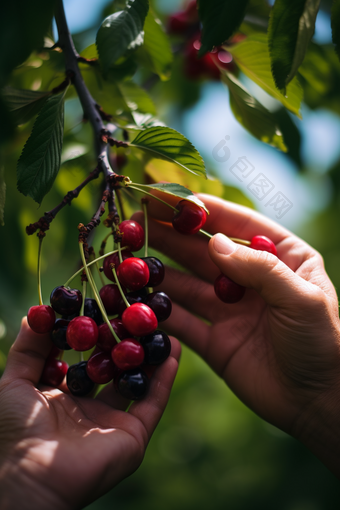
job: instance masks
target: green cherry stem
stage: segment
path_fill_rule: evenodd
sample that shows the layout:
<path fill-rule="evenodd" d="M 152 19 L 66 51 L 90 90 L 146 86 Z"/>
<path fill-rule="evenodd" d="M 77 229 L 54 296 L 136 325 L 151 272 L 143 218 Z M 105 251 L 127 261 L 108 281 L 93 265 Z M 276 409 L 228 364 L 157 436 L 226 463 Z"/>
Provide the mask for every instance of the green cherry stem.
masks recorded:
<path fill-rule="evenodd" d="M 43 237 L 39 237 L 38 259 L 37 268 L 38 286 L 39 304 L 40 306 L 43 305 L 42 295 L 41 284 L 41 257 L 42 245 Z"/>
<path fill-rule="evenodd" d="M 130 185 L 129 183 L 128 187 L 135 190 L 140 192 L 151 197 L 156 200 L 157 200 L 170 208 L 177 212 L 178 210 L 165 201 L 164 201 L 158 197 L 148 192 L 133 185 Z M 143 186 L 142 184 L 138 184 L 138 186 Z"/>
<path fill-rule="evenodd" d="M 121 250 L 122 252 L 121 243 L 119 242 L 117 243 L 118 249 L 119 262 L 122 263 L 123 261 L 122 255 Z"/>
<path fill-rule="evenodd" d="M 115 280 L 116 283 L 118 287 L 123 300 L 126 306 L 126 307 L 130 307 L 130 303 L 128 302 L 124 293 L 122 289 L 119 281 L 117 275 L 114 264 L 111 264 L 110 266 L 112 270 Z"/>
<path fill-rule="evenodd" d="M 148 220 L 147 205 L 147 201 L 142 199 L 142 206 L 144 214 L 144 223 L 145 241 L 145 255 L 143 256 L 147 257 L 148 255 Z"/>
<path fill-rule="evenodd" d="M 229 237 L 230 240 L 238 244 L 240 244 L 246 246 L 250 246 L 251 242 L 247 240 L 239 239 L 240 238 Z M 203 234 L 209 238 L 210 239 L 214 236 L 202 229 L 200 229 L 199 232 Z"/>
<path fill-rule="evenodd" d="M 113 254 L 118 252 L 118 250 L 113 250 L 95 259 L 87 264 L 87 267 L 91 266 L 92 264 L 96 263 L 101 260 Z M 83 271 L 83 267 L 80 269 L 70 277 L 64 285 L 64 287 L 68 287 L 70 282 Z M 122 247 L 121 250 L 127 249 L 127 247 Z"/>
<path fill-rule="evenodd" d="M 91 273 L 86 262 L 83 246 L 83 242 L 79 242 L 80 253 L 83 264 L 85 272 L 92 289 L 95 298 L 103 317 L 111 332 L 115 339 L 118 343 L 121 341 L 115 332 L 108 318 L 104 307 L 99 295 L 94 281 Z"/>
<path fill-rule="evenodd" d="M 79 315 L 80 316 L 84 316 L 85 301 L 86 297 L 86 282 L 85 280 L 81 283 L 83 284 L 82 293 L 82 304 L 81 309 Z"/>

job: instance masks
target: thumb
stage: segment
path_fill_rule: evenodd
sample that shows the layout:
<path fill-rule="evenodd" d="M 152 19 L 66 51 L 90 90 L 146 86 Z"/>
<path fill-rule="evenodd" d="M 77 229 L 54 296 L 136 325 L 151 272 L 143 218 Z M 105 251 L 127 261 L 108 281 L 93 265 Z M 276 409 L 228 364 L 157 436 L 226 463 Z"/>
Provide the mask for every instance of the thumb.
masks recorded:
<path fill-rule="evenodd" d="M 218 267 L 223 274 L 242 286 L 256 290 L 269 305 L 283 307 L 287 306 L 290 308 L 302 298 L 304 294 L 307 298 L 314 286 L 294 273 L 291 269 L 273 254 L 263 251 L 255 250 L 235 243 L 222 234 L 217 234 L 209 241 L 209 253 L 212 260 Z"/>

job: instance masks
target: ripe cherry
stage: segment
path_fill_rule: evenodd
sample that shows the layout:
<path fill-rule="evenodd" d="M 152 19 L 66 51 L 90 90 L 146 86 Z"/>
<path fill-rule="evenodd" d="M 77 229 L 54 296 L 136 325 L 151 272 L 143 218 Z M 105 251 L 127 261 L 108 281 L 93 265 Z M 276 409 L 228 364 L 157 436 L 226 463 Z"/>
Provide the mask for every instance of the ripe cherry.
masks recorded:
<path fill-rule="evenodd" d="M 100 348 L 103 351 L 107 352 L 111 352 L 112 349 L 117 343 L 108 326 L 105 322 L 104 324 L 100 325 L 98 329 L 98 338 L 96 346 Z M 110 320 L 110 324 L 120 340 L 130 337 L 130 334 L 123 325 L 122 321 L 117 318 Z"/>
<path fill-rule="evenodd" d="M 164 265 L 161 260 L 155 257 L 143 257 L 142 259 L 147 265 L 149 269 L 150 274 L 148 283 L 145 285 L 148 287 L 154 287 L 160 285 L 164 279 L 165 273 L 165 269 Z"/>
<path fill-rule="evenodd" d="M 122 300 L 120 290 L 116 284 L 110 284 L 103 286 L 100 290 L 99 294 L 102 301 L 107 314 L 110 315 L 114 315 L 119 313 L 119 307 Z M 122 289 L 124 293 L 126 293 L 126 289 L 123 287 Z"/>
<path fill-rule="evenodd" d="M 53 327 L 55 320 L 55 312 L 50 306 L 46 305 L 38 305 L 29 308 L 27 315 L 27 320 L 30 327 L 35 333 L 43 334 L 51 331 Z"/>
<path fill-rule="evenodd" d="M 86 368 L 87 374 L 94 383 L 99 384 L 105 384 L 109 382 L 113 379 L 114 375 L 115 367 L 111 357 L 111 353 L 101 352 L 97 352 L 94 354 L 92 354 L 87 363 Z"/>
<path fill-rule="evenodd" d="M 110 265 L 112 262 L 115 266 L 116 272 L 120 263 L 118 253 L 115 253 L 108 256 L 104 259 L 103 268 L 104 273 L 107 278 L 115 283 L 115 279 Z M 133 255 L 130 251 L 126 250 L 122 250 L 121 255 L 122 253 L 122 259 L 124 260 L 128 258 L 133 257 Z"/>
<path fill-rule="evenodd" d="M 205 223 L 207 218 L 207 214 L 205 210 L 201 207 L 192 202 L 185 200 L 181 200 L 176 206 L 177 211 L 172 220 L 172 222 L 174 229 L 182 234 L 189 235 L 197 233 L 201 229 Z"/>
<path fill-rule="evenodd" d="M 172 303 L 169 297 L 163 292 L 154 292 L 149 294 L 144 298 L 143 302 L 153 310 L 157 318 L 158 322 L 164 321 L 170 317 L 172 309 Z"/>
<path fill-rule="evenodd" d="M 125 295 L 125 296 L 127 300 L 130 305 L 139 302 L 144 302 L 144 300 L 148 293 L 146 287 L 144 287 L 138 291 L 130 292 Z M 121 316 L 126 308 L 126 305 L 122 297 L 121 297 L 118 310 L 118 314 Z"/>
<path fill-rule="evenodd" d="M 118 390 L 121 395 L 130 400 L 138 400 L 144 397 L 148 391 L 149 383 L 148 379 L 144 371 L 139 368 L 135 368 L 127 371 L 122 372 L 118 378 L 117 385 Z"/>
<path fill-rule="evenodd" d="M 125 260 L 118 266 L 117 271 L 117 275 L 120 282 L 121 283 L 132 291 L 136 291 L 144 287 L 148 283 L 150 274 L 148 266 L 145 261 L 139 258 L 133 257 Z"/>
<path fill-rule="evenodd" d="M 45 363 L 45 365 L 41 377 L 40 382 L 43 384 L 54 387 L 59 387 L 63 380 L 68 370 L 68 366 L 66 362 L 52 358 L 48 358 Z"/>
<path fill-rule="evenodd" d="M 226 276 L 221 273 L 216 279 L 214 285 L 215 292 L 218 298 L 222 301 L 226 303 L 235 303 L 241 300 L 244 295 L 245 291 L 245 287 L 242 286 L 236 283 Z"/>
<path fill-rule="evenodd" d="M 275 244 L 268 237 L 260 235 L 255 235 L 251 240 L 250 248 L 269 252 L 277 256 L 277 252 Z"/>
<path fill-rule="evenodd" d="M 100 325 L 103 321 L 102 315 L 96 300 L 92 298 L 86 298 L 85 301 L 84 311 L 84 315 L 91 318 L 95 321 L 97 325 Z"/>
<path fill-rule="evenodd" d="M 87 374 L 86 368 L 87 362 L 83 361 L 69 367 L 67 374 L 67 385 L 71 393 L 76 396 L 84 396 L 90 393 L 94 389 L 95 384 L 90 378 Z"/>
<path fill-rule="evenodd" d="M 121 246 L 125 248 L 125 246 L 129 248 L 131 252 L 137 251 L 144 246 L 145 236 L 144 229 L 136 222 L 132 220 L 125 220 L 120 223 L 118 227 L 120 232 L 122 233 Z"/>
<path fill-rule="evenodd" d="M 54 288 L 50 297 L 50 302 L 52 307 L 55 311 L 61 315 L 72 315 L 79 312 L 81 308 L 82 302 L 82 296 L 81 292 L 77 289 L 72 289 L 62 286 Z"/>
<path fill-rule="evenodd" d="M 126 370 L 130 369 L 135 368 L 142 364 L 144 360 L 144 351 L 143 347 L 140 342 L 132 338 L 127 338 L 122 341 L 114 346 L 111 353 L 112 359 L 114 363 L 119 369 Z"/>
<path fill-rule="evenodd" d="M 50 334 L 51 339 L 55 346 L 62 350 L 70 350 L 71 346 L 67 343 L 66 332 L 70 322 L 69 320 L 61 319 L 57 319 L 54 324 L 53 328 Z"/>
<path fill-rule="evenodd" d="M 144 360 L 145 364 L 156 365 L 161 364 L 167 359 L 170 354 L 171 350 L 171 342 L 168 336 L 161 330 L 157 330 L 149 335 L 145 336 L 140 339 L 140 343 L 143 345 L 145 355 Z"/>
<path fill-rule="evenodd" d="M 89 317 L 84 316 L 80 316 L 71 320 L 67 329 L 66 334 L 67 342 L 74 350 L 79 351 L 85 351 L 90 349 L 95 346 L 98 339 L 98 327 L 94 320 Z"/>
<path fill-rule="evenodd" d="M 134 336 L 144 336 L 152 332 L 156 329 L 158 324 L 156 316 L 154 312 L 148 306 L 143 303 L 135 303 L 130 306 L 123 312 L 122 317 L 122 321 L 125 328 Z"/>

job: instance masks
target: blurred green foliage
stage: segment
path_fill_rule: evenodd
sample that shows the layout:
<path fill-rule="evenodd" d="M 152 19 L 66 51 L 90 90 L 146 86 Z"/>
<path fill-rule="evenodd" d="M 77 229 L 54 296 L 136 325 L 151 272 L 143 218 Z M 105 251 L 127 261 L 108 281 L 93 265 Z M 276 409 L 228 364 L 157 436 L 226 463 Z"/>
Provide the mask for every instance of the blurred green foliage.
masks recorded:
<path fill-rule="evenodd" d="M 173 510 L 199 510 L 204 508 L 242 510 L 334 510 L 339 507 L 339 483 L 323 465 L 295 440 L 264 422 L 245 407 L 213 372 L 190 350 L 184 347 L 179 371 L 168 407 L 150 444 L 141 468 L 107 495 L 87 507 L 91 510 L 117 509 L 124 510 Z M 83 123 L 81 107 L 71 87 L 66 96 L 63 163 L 53 188 L 44 199 L 40 208 L 29 198 L 19 194 L 16 188 L 16 163 L 33 126 L 34 119 L 16 129 L 16 139 L 7 141 L 1 156 L 0 167 L 5 179 L 7 192 L 4 214 L 5 225 L 1 227 L 0 276 L 0 372 L 4 368 L 6 354 L 18 331 L 21 319 L 30 305 L 37 304 L 36 273 L 38 237 L 25 235 L 25 227 L 60 202 L 67 191 L 76 187 L 95 166 L 91 126 Z M 52 288 L 65 282 L 78 267 L 78 222 L 87 223 L 96 209 L 100 196 L 97 180 L 85 188 L 71 206 L 63 209 L 54 221 L 43 244 L 42 269 L 43 294 L 46 304 Z M 340 114 L 340 65 L 331 47 L 312 44 L 298 76 L 304 88 L 305 102 L 312 109 L 325 108 Z M 175 110 L 179 117 L 198 101 L 204 80 L 193 81 L 184 76 L 182 55 L 180 51 L 174 61 L 169 81 L 161 81 L 142 70 L 137 74 L 134 87 L 135 101 L 143 105 L 150 100 L 137 91 L 145 83 L 151 84 L 149 92 L 161 120 L 165 122 L 169 113 Z M 327 271 L 336 287 L 340 289 L 340 231 L 338 227 L 340 212 L 340 161 L 329 171 L 333 192 L 333 198 L 325 209 L 301 228 L 301 235 L 323 254 Z M 252 207 L 251 203 L 239 190 L 215 180 L 198 179 L 167 162 L 145 158 L 137 152 L 128 151 L 128 163 L 123 171 L 135 181 L 170 180 L 187 186 L 194 191 L 203 191 Z M 10 86 L 38 90 L 49 90 L 63 80 L 64 72 L 62 54 L 55 52 L 43 51 L 34 54 L 12 74 Z M 125 112 L 124 125 L 135 119 L 133 111 L 127 105 L 124 87 L 112 81 L 103 83 L 95 68 L 82 65 L 85 81 L 100 104 L 114 115 Z M 299 134 L 285 110 L 278 110 L 275 114 L 288 148 L 288 154 L 308 178 L 300 153 Z M 135 72 L 136 64 L 130 56 L 112 71 L 116 77 L 127 77 Z M 88 30 L 74 37 L 79 51 L 83 50 L 89 34 Z M 99 226 L 94 243 L 96 252 L 106 232 L 105 227 Z M 259 9 L 266 12 L 266 2 L 250 2 L 251 13 Z M 95 47 L 91 46 L 83 54 L 88 58 L 95 56 Z M 132 200 L 126 206 L 126 213 L 130 214 L 135 206 Z M 136 58 L 147 59 L 140 48 Z M 108 6 L 104 15 L 113 13 L 113 6 Z M 0 193 L 2 180 L 0 172 Z"/>

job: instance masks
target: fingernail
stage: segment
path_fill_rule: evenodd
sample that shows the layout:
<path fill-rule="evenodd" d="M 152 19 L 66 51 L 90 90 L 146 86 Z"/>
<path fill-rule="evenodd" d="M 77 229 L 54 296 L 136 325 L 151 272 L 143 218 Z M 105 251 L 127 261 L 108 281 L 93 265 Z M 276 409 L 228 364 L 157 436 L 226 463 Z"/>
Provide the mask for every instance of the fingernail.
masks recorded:
<path fill-rule="evenodd" d="M 220 234 L 216 234 L 213 238 L 213 247 L 215 251 L 221 254 L 228 255 L 235 251 L 237 247 L 236 244 L 227 237 L 225 235 L 218 233 Z"/>

